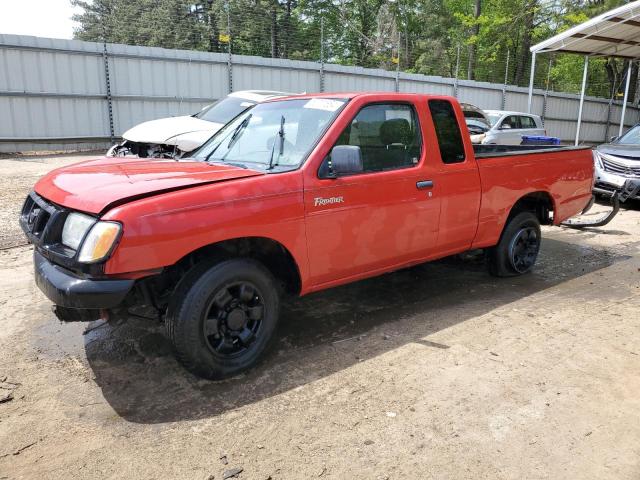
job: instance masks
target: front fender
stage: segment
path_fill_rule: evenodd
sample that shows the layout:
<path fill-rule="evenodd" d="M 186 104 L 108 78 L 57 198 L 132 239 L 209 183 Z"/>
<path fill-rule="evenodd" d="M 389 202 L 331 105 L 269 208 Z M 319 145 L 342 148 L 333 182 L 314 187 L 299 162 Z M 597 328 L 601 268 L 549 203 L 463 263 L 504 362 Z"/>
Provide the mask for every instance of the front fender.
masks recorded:
<path fill-rule="evenodd" d="M 278 242 L 290 252 L 299 269 L 302 283 L 308 278 L 308 269 L 301 173 L 297 171 L 286 173 L 247 178 L 181 190 L 131 202 L 109 211 L 103 218 L 107 220 L 116 220 L 123 224 L 122 239 L 105 266 L 105 273 L 109 275 L 127 276 L 136 272 L 148 271 L 173 265 L 188 254 L 205 246 L 227 240 L 249 237 L 262 237 Z"/>

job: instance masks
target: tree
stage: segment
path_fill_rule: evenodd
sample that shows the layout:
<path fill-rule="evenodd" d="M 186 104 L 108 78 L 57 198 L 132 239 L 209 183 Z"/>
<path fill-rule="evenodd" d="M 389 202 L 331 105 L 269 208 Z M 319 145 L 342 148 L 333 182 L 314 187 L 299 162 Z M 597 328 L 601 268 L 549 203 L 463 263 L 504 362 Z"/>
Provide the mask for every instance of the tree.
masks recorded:
<path fill-rule="evenodd" d="M 84 40 L 175 48 L 226 52 L 230 45 L 222 34 L 230 34 L 232 53 L 265 57 L 316 60 L 320 59 L 320 31 L 323 24 L 325 61 L 349 65 L 395 69 L 397 56 L 401 70 L 431 75 L 452 76 L 456 73 L 457 56 L 461 52 L 459 77 L 501 83 L 507 74 L 509 83 L 527 85 L 532 45 L 604 11 L 622 4 L 623 0 L 253 0 L 71 0 L 82 12 L 74 16 L 79 25 L 74 37 Z M 578 56 L 558 55 L 550 66 L 549 57 L 541 56 L 534 80 L 535 85 L 546 85 L 555 90 L 578 91 L 581 83 L 583 59 Z M 618 95 L 624 87 L 625 62 L 613 59 L 593 59 L 590 63 L 588 93 L 608 97 Z M 630 93 L 636 90 L 638 71 L 634 66 Z"/>

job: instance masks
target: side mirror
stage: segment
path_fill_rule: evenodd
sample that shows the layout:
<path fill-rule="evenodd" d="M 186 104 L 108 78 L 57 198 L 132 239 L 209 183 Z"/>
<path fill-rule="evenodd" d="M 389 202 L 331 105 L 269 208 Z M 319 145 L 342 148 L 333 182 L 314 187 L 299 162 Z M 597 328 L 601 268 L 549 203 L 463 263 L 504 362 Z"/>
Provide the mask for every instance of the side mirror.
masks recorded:
<path fill-rule="evenodd" d="M 333 148 L 328 158 L 324 163 L 321 169 L 320 174 L 321 178 L 335 178 L 341 175 L 347 175 L 363 172 L 363 164 L 361 151 L 359 146 L 343 145 L 338 145 Z"/>
<path fill-rule="evenodd" d="M 617 136 L 614 136 L 610 137 L 610 143 L 614 143 L 617 139 L 618 140 L 619 137 Z"/>
<path fill-rule="evenodd" d="M 510 124 L 504 124 L 500 126 L 500 130 L 510 129 L 512 128 Z"/>

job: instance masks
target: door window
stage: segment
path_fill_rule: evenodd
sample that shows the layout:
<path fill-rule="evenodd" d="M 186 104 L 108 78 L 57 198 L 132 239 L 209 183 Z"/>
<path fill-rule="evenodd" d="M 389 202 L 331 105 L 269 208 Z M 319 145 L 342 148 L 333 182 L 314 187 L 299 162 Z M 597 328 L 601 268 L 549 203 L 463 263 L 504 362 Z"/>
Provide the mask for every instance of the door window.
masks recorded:
<path fill-rule="evenodd" d="M 520 117 L 514 115 L 506 117 L 502 122 L 501 125 L 500 129 L 517 129 L 521 128 L 519 119 Z"/>
<path fill-rule="evenodd" d="M 348 145 L 360 147 L 363 164 L 363 171 L 370 172 L 389 170 L 413 166 L 418 163 L 421 151 L 422 141 L 419 125 L 415 111 L 410 105 L 400 104 L 375 104 L 363 107 L 341 134 L 336 145 Z"/>
<path fill-rule="evenodd" d="M 537 127 L 533 118 L 528 116 L 520 116 L 520 123 L 521 127 L 519 128 L 528 129 L 533 129 L 537 128 Z"/>
<path fill-rule="evenodd" d="M 464 146 L 458 122 L 453 107 L 449 101 L 443 100 L 430 100 L 428 103 L 430 111 L 434 124 L 442 161 L 446 164 L 459 163 L 464 162 L 465 158 Z"/>

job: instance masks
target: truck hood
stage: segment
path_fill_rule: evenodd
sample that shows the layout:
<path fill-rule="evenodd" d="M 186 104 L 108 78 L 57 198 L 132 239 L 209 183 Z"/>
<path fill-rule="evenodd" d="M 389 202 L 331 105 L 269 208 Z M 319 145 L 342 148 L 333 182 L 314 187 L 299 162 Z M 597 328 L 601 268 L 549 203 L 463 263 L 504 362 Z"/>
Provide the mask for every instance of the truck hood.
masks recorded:
<path fill-rule="evenodd" d="M 597 147 L 596 150 L 600 153 L 611 155 L 613 156 L 625 158 L 632 161 L 636 160 L 640 162 L 640 145 L 622 144 L 608 143 L 610 144 L 604 144 Z"/>
<path fill-rule="evenodd" d="M 101 213 L 111 206 L 158 193 L 200 185 L 260 175 L 265 175 L 261 172 L 227 165 L 212 164 L 191 160 L 123 158 L 103 157 L 105 158 L 80 163 L 52 171 L 38 181 L 34 189 L 38 194 L 55 203 L 72 209 L 96 214 Z"/>
<path fill-rule="evenodd" d="M 126 140 L 133 142 L 154 144 L 177 145 L 182 151 L 190 151 L 196 148 L 209 138 L 223 126 L 222 124 L 207 121 L 191 116 L 179 116 L 144 122 L 129 129 L 121 136 Z"/>

